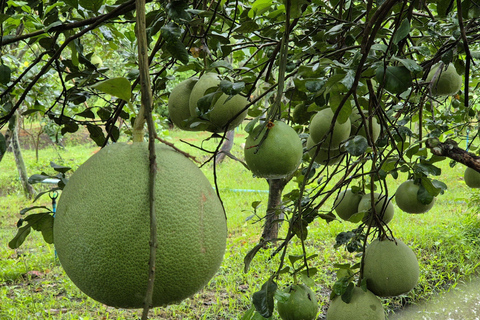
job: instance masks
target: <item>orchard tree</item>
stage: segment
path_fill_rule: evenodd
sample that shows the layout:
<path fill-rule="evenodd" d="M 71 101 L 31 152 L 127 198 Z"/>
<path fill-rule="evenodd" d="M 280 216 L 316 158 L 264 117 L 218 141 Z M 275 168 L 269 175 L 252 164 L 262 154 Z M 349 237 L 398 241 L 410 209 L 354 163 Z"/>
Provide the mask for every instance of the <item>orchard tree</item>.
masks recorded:
<path fill-rule="evenodd" d="M 272 256 L 280 256 L 278 269 L 253 296 L 253 305 L 243 319 L 269 318 L 273 312 L 275 298 L 279 301 L 279 312 L 284 319 L 291 319 L 288 304 L 301 304 L 312 320 L 316 313 L 316 303 L 305 285 L 316 271 L 309 263 L 316 257 L 304 249 L 301 257 L 288 254 L 293 240 L 303 244 L 308 237 L 307 226 L 317 219 L 342 219 L 359 224 L 354 230 L 337 235 L 337 246 L 362 255 L 357 264 L 343 266 L 338 272 L 328 318 L 341 319 L 352 316 L 350 301 L 355 296 L 377 304 L 378 296 L 394 296 L 410 291 L 418 280 L 418 264 L 413 253 L 387 226 L 394 217 L 392 197 L 402 211 L 414 214 L 427 212 L 448 186 L 440 180 L 441 169 L 435 164 L 441 161 L 467 166 L 465 179 L 479 187 L 480 158 L 476 155 L 478 128 L 480 33 L 480 2 L 475 0 L 402 0 L 326 1 L 322 0 L 190 1 L 147 1 L 146 6 L 134 1 L 84 0 L 52 1 L 1 1 L 0 126 L 5 126 L 18 113 L 39 115 L 55 122 L 63 136 L 85 126 L 98 146 L 104 146 L 125 136 L 137 141 L 144 139 L 144 117 L 148 123 L 150 141 L 154 140 L 168 117 L 182 130 L 207 131 L 220 140 L 216 150 L 211 150 L 213 163 L 228 133 L 243 121 L 249 137 L 245 145 L 245 162 L 254 175 L 268 180 L 271 192 L 265 219 L 265 230 L 258 244 L 245 256 L 245 271 L 257 252 L 274 242 Z M 289 273 L 296 282 L 285 293 L 277 292 L 276 280 Z M 387 178 L 399 178 L 399 173 L 406 173 L 408 178 L 396 191 L 387 188 Z M 379 259 L 384 263 L 395 262 L 384 276 L 378 269 Z M 140 23 L 141 16 L 138 6 L 146 8 L 144 28 Z M 382 277 L 394 279 L 392 287 L 382 286 Z M 291 192 L 281 195 L 286 183 L 294 185 Z M 5 153 L 5 138 L 0 134 L 0 152 Z M 280 239 L 278 231 L 280 220 L 286 231 Z M 382 312 L 369 315 L 369 319 L 382 319 Z M 410 274 L 408 281 L 395 278 L 399 274 Z"/>

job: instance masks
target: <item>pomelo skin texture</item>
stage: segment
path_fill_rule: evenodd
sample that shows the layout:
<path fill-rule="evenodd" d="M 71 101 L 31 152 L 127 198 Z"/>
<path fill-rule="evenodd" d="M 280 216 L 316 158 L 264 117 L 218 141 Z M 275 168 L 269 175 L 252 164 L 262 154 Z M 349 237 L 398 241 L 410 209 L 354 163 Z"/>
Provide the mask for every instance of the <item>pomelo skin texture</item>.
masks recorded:
<path fill-rule="evenodd" d="M 278 312 L 282 320 L 315 320 L 318 310 L 318 303 L 314 293 L 308 286 L 301 284 L 295 284 L 290 286 L 287 290 L 290 294 L 290 296 L 286 302 L 278 302 L 277 305 Z"/>
<path fill-rule="evenodd" d="M 362 198 L 362 194 L 354 193 L 350 188 L 339 193 L 337 198 L 334 203 L 334 207 L 336 212 L 338 216 L 344 220 L 348 220 L 351 216 L 358 212 L 358 206 Z"/>
<path fill-rule="evenodd" d="M 340 143 L 348 138 L 350 134 L 351 130 L 351 126 L 350 119 L 343 123 L 342 124 L 336 121 L 332 133 L 328 133 L 333 121 L 334 113 L 331 108 L 327 108 L 318 112 L 313 118 L 310 124 L 309 128 L 311 137 L 314 142 L 318 143 L 325 138 L 324 142 L 322 144 L 321 148 L 325 149 L 329 147 L 335 149 L 340 147 Z"/>
<path fill-rule="evenodd" d="M 467 186 L 471 188 L 480 188 L 480 173 L 469 167 L 467 167 L 464 173 L 464 180 Z"/>
<path fill-rule="evenodd" d="M 385 320 L 385 313 L 381 301 L 371 292 L 369 290 L 365 291 L 359 287 L 354 287 L 351 300 L 348 304 L 343 301 L 340 296 L 335 297 L 330 303 L 326 316 L 326 320 Z"/>
<path fill-rule="evenodd" d="M 105 147 L 81 165 L 71 177 L 60 197 L 54 224 L 54 243 L 61 263 L 66 273 L 81 290 L 92 298 L 110 306 L 124 308 L 142 308 L 148 280 L 150 227 L 148 191 L 149 171 L 148 148 L 146 143 L 117 143 Z M 183 155 L 160 143 L 156 146 L 157 168 L 155 202 L 157 222 L 158 246 L 156 253 L 156 274 L 153 298 L 153 307 L 176 303 L 191 296 L 207 284 L 221 264 L 226 246 L 227 229 L 224 211 L 220 202 L 209 182 L 198 167 Z"/>
<path fill-rule="evenodd" d="M 417 259 L 414 252 L 408 246 L 398 239 L 394 241 L 376 239 L 366 247 L 364 261 L 364 276 L 366 279 L 368 289 L 376 295 L 381 297 L 396 296 L 408 292 L 416 286 L 419 276 L 419 267 Z"/>
<path fill-rule="evenodd" d="M 375 205 L 375 210 L 377 214 L 382 220 L 384 224 L 388 224 L 393 218 L 394 214 L 394 208 L 391 199 L 388 199 L 384 194 L 374 193 Z M 365 194 L 360 201 L 358 207 L 358 212 L 365 211 L 371 211 L 372 207 L 371 200 L 371 194 Z M 366 213 L 362 221 L 368 223 L 370 219 L 370 213 Z"/>
<path fill-rule="evenodd" d="M 443 66 L 440 74 L 437 79 L 435 83 L 432 84 L 431 91 L 433 95 L 441 96 L 456 95 L 461 88 L 463 80 L 461 76 L 457 73 L 456 69 L 453 64 L 450 63 L 446 69 Z M 427 77 L 426 81 L 431 82 L 435 74 L 439 67 L 439 65 L 435 65 L 430 71 Z"/>
<path fill-rule="evenodd" d="M 359 135 L 367 138 L 366 128 L 370 129 L 370 121 L 367 117 L 366 127 L 362 122 L 362 118 L 358 110 L 359 109 L 354 109 L 350 115 L 351 127 L 351 135 Z M 372 119 L 372 139 L 375 143 L 379 136 L 381 131 L 381 127 L 376 118 L 374 116 Z"/>
<path fill-rule="evenodd" d="M 194 86 L 198 80 L 197 78 L 190 78 L 183 81 L 174 88 L 171 92 L 168 102 L 168 109 L 170 118 L 175 126 L 183 130 L 192 131 L 196 131 L 195 128 L 191 128 L 189 123 L 186 121 L 192 116 L 190 112 L 189 104 L 189 100 L 190 94 Z"/>
<path fill-rule="evenodd" d="M 271 128 L 263 127 L 263 131 L 261 125 L 257 126 L 249 135 L 246 140 L 244 150 L 245 160 L 250 170 L 258 177 L 273 179 L 279 179 L 293 174 L 298 167 L 301 161 L 303 153 L 303 149 L 301 141 L 295 130 L 283 122 L 276 120 Z M 267 130 L 269 130 L 267 137 L 262 141 Z"/>
<path fill-rule="evenodd" d="M 409 213 L 416 214 L 424 213 L 430 210 L 433 206 L 435 202 L 435 198 L 428 204 L 424 204 L 418 200 L 417 195 L 419 188 L 419 186 L 415 184 L 413 180 L 408 180 L 399 185 L 396 191 L 395 197 L 396 203 L 399 208 L 405 212 Z"/>
<path fill-rule="evenodd" d="M 310 156 L 313 157 L 315 162 L 322 165 L 331 165 L 335 164 L 339 162 L 344 158 L 340 155 L 341 153 L 340 149 L 333 149 L 335 148 L 327 149 L 320 147 L 317 154 L 316 143 L 311 139 L 311 135 L 307 139 L 306 147 Z"/>

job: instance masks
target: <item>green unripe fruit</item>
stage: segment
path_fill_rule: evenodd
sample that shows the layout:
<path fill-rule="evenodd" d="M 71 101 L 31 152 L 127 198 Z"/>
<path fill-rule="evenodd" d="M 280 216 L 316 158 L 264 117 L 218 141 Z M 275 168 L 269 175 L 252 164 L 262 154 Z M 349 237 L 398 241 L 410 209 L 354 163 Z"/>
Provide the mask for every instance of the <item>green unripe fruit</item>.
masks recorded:
<path fill-rule="evenodd" d="M 363 124 L 361 115 L 357 109 L 354 109 L 350 115 L 351 129 L 351 135 L 359 135 L 367 138 L 366 128 L 370 129 L 370 121 L 367 117 L 366 122 L 366 126 Z M 372 119 L 372 129 L 371 133 L 373 142 L 375 143 L 379 136 L 381 131 L 381 127 L 376 118 L 374 116 Z"/>
<path fill-rule="evenodd" d="M 384 224 L 388 224 L 392 219 L 394 215 L 394 208 L 391 199 L 388 199 L 384 194 L 374 193 L 375 207 L 375 211 L 378 217 L 382 220 Z M 367 211 L 362 221 L 366 223 L 371 223 L 375 224 L 376 220 L 373 218 L 371 218 L 372 213 L 372 209 L 371 194 L 365 194 L 360 201 L 358 207 L 358 212 Z"/>
<path fill-rule="evenodd" d="M 259 125 L 250 133 L 246 140 L 244 150 L 245 160 L 250 170 L 258 177 L 277 179 L 285 177 L 294 173 L 298 167 L 301 161 L 303 153 L 303 149 L 301 141 L 296 131 L 288 125 L 280 121 L 274 121 L 273 126 L 269 125 L 265 126 Z M 268 129 L 268 136 L 264 139 Z"/>
<path fill-rule="evenodd" d="M 397 296 L 408 292 L 416 286 L 419 276 L 419 267 L 417 259 L 414 252 L 405 244 L 400 240 L 391 241 L 387 239 L 382 241 L 376 239 L 366 247 L 364 261 L 364 278 L 366 279 L 368 289 L 378 296 L 384 297 L 391 296 Z"/>
<path fill-rule="evenodd" d="M 318 310 L 318 304 L 314 292 L 310 288 L 305 285 L 301 284 L 295 284 L 290 286 L 286 291 L 291 294 L 286 302 L 277 302 L 278 313 L 283 320 L 315 320 Z"/>
<path fill-rule="evenodd" d="M 343 157 L 341 153 L 340 149 L 328 149 L 320 148 L 317 153 L 317 148 L 314 143 L 310 135 L 307 139 L 306 147 L 310 156 L 313 158 L 314 157 L 314 161 L 319 164 L 326 165 L 332 165 L 337 163 L 341 161 Z M 316 153 L 318 154 L 315 156 Z"/>
<path fill-rule="evenodd" d="M 333 121 L 334 114 L 331 108 L 327 108 L 318 112 L 313 118 L 310 124 L 309 128 L 311 137 L 314 142 L 317 143 L 325 139 L 322 144 L 322 148 L 327 149 L 325 148 L 337 149 L 340 147 L 340 143 L 348 138 L 350 134 L 351 130 L 351 126 L 350 119 L 343 123 L 336 121 L 332 132 L 329 132 Z"/>
<path fill-rule="evenodd" d="M 330 303 L 326 316 L 326 320 L 384 320 L 385 316 L 383 307 L 381 302 L 370 290 L 364 291 L 359 287 L 354 287 L 352 297 L 348 304 L 343 301 L 340 296 L 335 297 Z"/>
<path fill-rule="evenodd" d="M 97 55 L 95 54 L 93 55 L 92 55 L 91 59 L 91 63 L 97 67 L 98 68 L 99 68 L 103 67 L 103 63 L 102 59 Z"/>
<path fill-rule="evenodd" d="M 467 186 L 471 188 L 480 188 L 480 173 L 473 169 L 469 167 L 467 167 L 464 173 L 464 180 Z"/>
<path fill-rule="evenodd" d="M 334 207 L 336 212 L 338 216 L 344 220 L 348 220 L 353 215 L 357 213 L 359 204 L 362 198 L 362 194 L 354 193 L 350 188 L 339 193 L 337 198 L 334 203 Z"/>
<path fill-rule="evenodd" d="M 168 109 L 170 118 L 175 126 L 183 130 L 192 131 L 196 131 L 196 129 L 189 127 L 192 121 L 188 122 L 186 121 L 192 116 L 190 112 L 189 101 L 190 95 L 193 88 L 199 79 L 196 78 L 190 78 L 183 81 L 174 88 L 171 92 L 168 102 Z"/>
<path fill-rule="evenodd" d="M 292 118 L 293 122 L 298 124 L 303 125 L 308 123 L 312 117 L 312 116 L 316 114 L 315 112 L 309 112 L 308 109 L 310 105 L 303 103 L 301 103 L 295 107 L 292 113 Z"/>
<path fill-rule="evenodd" d="M 202 110 L 205 114 L 206 119 L 210 121 L 211 125 L 206 128 L 207 131 L 214 132 L 221 132 L 231 130 L 241 124 L 246 116 L 247 110 L 242 111 L 248 103 L 246 98 L 238 94 L 230 98 L 224 93 L 219 93 L 219 96 L 213 99 L 211 104 L 207 109 L 209 110 Z M 189 102 L 190 114 L 194 116 L 199 114 L 198 109 L 198 101 L 205 96 L 208 89 L 219 85 L 221 81 L 218 74 L 212 73 L 207 73 L 202 75 L 191 91 Z M 226 127 L 228 122 L 230 122 L 227 129 Z"/>
<path fill-rule="evenodd" d="M 415 184 L 413 180 L 407 180 L 401 184 L 397 189 L 395 196 L 396 203 L 399 208 L 405 212 L 415 214 L 424 213 L 430 210 L 433 206 L 435 202 L 435 198 L 428 204 L 424 204 L 419 200 L 417 195 L 420 187 Z"/>
<path fill-rule="evenodd" d="M 456 95 L 461 88 L 463 80 L 461 76 L 457 73 L 456 69 L 453 64 L 450 63 L 445 71 L 445 69 L 443 66 L 437 79 L 431 86 L 431 93 L 437 96 L 441 96 Z M 427 77 L 426 81 L 431 82 L 440 65 L 435 65 L 430 71 Z"/>

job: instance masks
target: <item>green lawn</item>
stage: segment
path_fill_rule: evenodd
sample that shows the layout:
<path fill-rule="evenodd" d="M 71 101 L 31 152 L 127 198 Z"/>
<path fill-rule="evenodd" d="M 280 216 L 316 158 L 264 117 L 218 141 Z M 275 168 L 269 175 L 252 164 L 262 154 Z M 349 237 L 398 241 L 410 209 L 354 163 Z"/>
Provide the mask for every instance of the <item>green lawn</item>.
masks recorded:
<path fill-rule="evenodd" d="M 18 250 L 9 249 L 7 244 L 16 233 L 16 223 L 21 209 L 32 204 L 22 194 L 12 154 L 8 153 L 0 164 L 0 271 L 0 319 L 138 319 L 141 312 L 137 310 L 124 310 L 107 307 L 85 296 L 66 276 L 55 258 L 53 246 L 45 244 L 40 234 L 34 231 Z M 238 162 L 227 159 L 217 169 L 217 182 L 228 216 L 229 236 L 224 261 L 219 271 L 204 290 L 178 305 L 151 310 L 151 319 L 239 319 L 251 305 L 251 297 L 278 266 L 278 257 L 269 260 L 272 249 L 261 251 L 254 259 L 248 273 L 243 273 L 243 257 L 258 241 L 262 225 L 254 219 L 246 220 L 253 212 L 251 202 L 262 201 L 259 213 L 266 209 L 268 185 L 265 180 L 255 178 Z M 458 165 L 451 169 L 446 162 L 442 167 L 442 175 L 439 179 L 448 184 L 449 190 L 443 195 L 439 196 L 433 210 L 421 215 L 409 215 L 396 208 L 395 217 L 389 225 L 396 236 L 413 248 L 419 258 L 421 271 L 420 281 L 416 288 L 406 296 L 382 300 L 389 313 L 407 303 L 414 303 L 428 299 L 474 273 L 480 258 L 479 240 L 480 222 L 476 206 L 469 207 L 466 203 L 479 198 L 478 193 L 467 188 L 462 180 L 463 168 Z M 306 242 L 307 253 L 319 255 L 310 263 L 320 271 L 314 277 L 316 285 L 314 290 L 324 313 L 328 303 L 330 288 L 335 280 L 333 264 L 357 261 L 356 257 L 343 249 L 334 249 L 335 237 L 339 232 L 355 229 L 355 225 L 347 222 L 334 221 L 328 224 L 323 220 L 318 220 L 309 226 L 309 236 Z M 75 168 L 99 149 L 91 144 L 67 144 L 65 149 L 47 148 L 40 150 L 40 160 L 36 163 L 34 150 L 25 150 L 24 155 L 29 174 L 44 172 L 55 173 L 49 166 L 50 161 Z M 202 142 L 209 134 L 173 130 L 166 139 L 203 162 L 209 155 L 178 140 L 181 139 L 213 151 L 216 145 L 215 139 Z M 232 153 L 242 159 L 241 145 L 244 141 L 245 135 L 243 131 L 238 131 Z M 201 167 L 210 181 L 214 182 L 212 161 Z M 301 253 L 300 241 L 293 241 L 289 254 Z M 389 186 L 393 189 L 406 179 L 402 176 L 389 182 Z M 280 277 L 279 287 L 284 287 L 292 280 L 289 276 Z M 50 205 L 48 197 L 43 197 L 38 204 Z M 293 182 L 286 189 L 293 187 Z"/>

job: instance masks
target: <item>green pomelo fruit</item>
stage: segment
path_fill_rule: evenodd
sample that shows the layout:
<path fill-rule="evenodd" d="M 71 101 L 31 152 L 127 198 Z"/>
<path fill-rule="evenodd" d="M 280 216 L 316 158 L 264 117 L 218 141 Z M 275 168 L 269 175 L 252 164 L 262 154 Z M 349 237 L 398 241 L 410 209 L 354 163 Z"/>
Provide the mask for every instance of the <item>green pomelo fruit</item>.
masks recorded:
<path fill-rule="evenodd" d="M 246 140 L 244 150 L 245 161 L 252 172 L 258 177 L 277 179 L 292 175 L 298 167 L 301 161 L 303 153 L 303 149 L 301 141 L 295 130 L 283 122 L 276 120 L 271 128 L 263 127 L 262 131 L 262 125 L 257 126 L 249 135 Z M 267 137 L 263 139 L 267 130 L 269 131 Z"/>
<path fill-rule="evenodd" d="M 229 96 L 223 93 L 216 102 L 213 107 L 211 111 L 207 116 L 210 121 L 212 125 L 207 128 L 207 131 L 216 132 L 222 132 L 226 130 L 231 130 L 241 124 L 245 118 L 247 114 L 248 110 L 241 111 L 248 105 L 248 100 L 244 97 L 238 94 L 232 97 L 227 101 Z"/>
<path fill-rule="evenodd" d="M 189 101 L 190 95 L 194 86 L 198 80 L 197 78 L 190 78 L 183 81 L 174 88 L 173 88 L 169 97 L 168 104 L 168 109 L 170 118 L 174 125 L 183 130 L 192 131 L 196 131 L 195 128 L 190 127 L 191 121 L 190 124 L 187 120 L 192 117 L 190 112 Z"/>
<path fill-rule="evenodd" d="M 392 219 L 394 215 L 394 208 L 391 199 L 388 199 L 384 194 L 374 193 L 375 207 L 375 211 L 378 217 L 382 220 L 384 224 L 388 224 Z M 371 194 L 365 194 L 360 201 L 358 207 L 358 212 L 366 211 L 366 213 L 363 219 L 363 222 L 374 225 L 378 222 L 373 218 L 371 218 L 372 212 L 372 207 Z"/>
<path fill-rule="evenodd" d="M 194 86 L 189 97 L 189 106 L 191 115 L 197 115 L 198 101 L 205 96 L 206 91 L 210 88 L 215 87 L 219 85 L 221 81 L 218 74 L 214 73 L 205 73 L 199 78 L 197 82 Z M 213 104 L 209 109 L 210 111 L 213 107 Z"/>
<path fill-rule="evenodd" d="M 313 160 L 319 164 L 326 165 L 332 165 L 337 163 L 341 161 L 343 157 L 341 153 L 340 149 L 325 149 L 321 147 L 320 148 L 317 153 L 317 147 L 315 147 L 316 143 L 311 139 L 311 135 L 307 139 L 306 147 L 310 156 L 315 159 Z M 315 156 L 316 153 L 318 154 Z"/>
<path fill-rule="evenodd" d="M 440 73 L 436 81 L 432 84 L 431 89 L 431 94 L 438 96 L 442 96 L 455 95 L 461 89 L 463 80 L 462 76 L 458 74 L 454 65 L 450 63 L 445 71 L 444 67 L 440 72 Z M 433 78 L 439 67 L 439 65 L 435 65 L 430 71 L 427 77 L 426 81 L 431 82 Z"/>
<path fill-rule="evenodd" d="M 334 207 L 336 212 L 338 216 L 344 220 L 348 220 L 353 215 L 357 213 L 359 204 L 362 198 L 362 194 L 354 193 L 350 188 L 339 193 L 337 198 L 334 203 Z"/>
<path fill-rule="evenodd" d="M 310 105 L 303 103 L 297 105 L 294 109 L 292 113 L 292 121 L 295 123 L 302 125 L 309 123 L 309 122 L 312 117 L 312 116 L 316 114 L 316 112 L 309 112 L 308 109 Z"/>
<path fill-rule="evenodd" d="M 366 126 L 363 122 L 363 120 L 358 110 L 354 109 L 350 115 L 351 129 L 351 135 L 359 135 L 367 138 L 366 128 L 370 129 L 370 120 L 366 117 Z M 381 131 L 381 127 L 376 118 L 374 117 L 372 120 L 372 129 L 371 133 L 373 142 L 376 142 L 379 136 Z"/>
<path fill-rule="evenodd" d="M 322 147 L 325 149 L 329 147 L 334 149 L 338 149 L 341 142 L 345 140 L 349 137 L 351 130 L 351 124 L 349 118 L 345 123 L 340 123 L 336 120 L 332 132 L 330 132 L 330 128 L 333 122 L 334 113 L 331 108 L 327 108 L 318 112 L 313 118 L 310 124 L 309 128 L 311 137 L 314 142 L 317 143 L 323 140 Z"/>
<path fill-rule="evenodd" d="M 211 123 L 206 127 L 206 131 L 215 132 L 221 132 L 231 130 L 241 124 L 247 115 L 247 110 L 242 111 L 248 103 L 246 98 L 238 94 L 230 98 L 227 94 L 221 93 L 212 100 L 212 103 L 206 111 L 205 118 Z M 205 96 L 208 89 L 219 85 L 221 81 L 218 74 L 212 73 L 207 73 L 200 77 L 200 78 L 192 89 L 189 99 L 190 114 L 194 116 L 203 113 L 198 110 L 198 101 Z M 229 123 L 227 128 L 227 123 Z"/>
<path fill-rule="evenodd" d="M 117 143 L 105 147 L 81 165 L 71 177 L 60 197 L 54 224 L 54 244 L 60 261 L 66 273 L 81 290 L 92 298 L 110 306 L 122 308 L 142 308 L 149 278 L 150 237 L 149 180 L 149 152 L 147 143 Z M 156 145 L 157 171 L 155 181 L 155 207 L 157 224 L 158 244 L 156 252 L 156 271 L 152 305 L 156 307 L 179 302 L 197 292 L 207 284 L 221 264 L 226 246 L 227 230 L 225 214 L 221 204 L 208 180 L 197 166 L 183 155 L 164 145 Z"/>
<path fill-rule="evenodd" d="M 287 301 L 277 303 L 278 312 L 282 320 L 315 320 L 318 310 L 318 305 L 317 300 L 314 293 L 310 288 L 305 285 L 301 284 L 295 284 L 290 286 L 287 290 L 290 295 Z"/>
<path fill-rule="evenodd" d="M 424 213 L 430 210 L 433 206 L 435 202 L 435 198 L 428 204 L 423 204 L 417 197 L 419 186 L 415 184 L 413 180 L 407 180 L 398 187 L 396 191 L 395 198 L 397 206 L 402 210 L 407 213 L 417 214 Z"/>
<path fill-rule="evenodd" d="M 473 169 L 469 167 L 467 167 L 464 173 L 464 180 L 467 186 L 471 188 L 480 188 L 480 173 Z"/>
<path fill-rule="evenodd" d="M 397 239 L 394 241 L 376 239 L 366 247 L 364 261 L 364 276 L 367 282 L 368 289 L 380 297 L 397 296 L 407 292 L 414 288 L 418 281 L 419 275 L 419 267 L 417 259 L 414 252 L 405 244 L 401 240 Z"/>
<path fill-rule="evenodd" d="M 331 301 L 326 316 L 326 320 L 385 320 L 385 315 L 384 310 L 381 302 L 370 290 L 364 291 L 359 287 L 354 287 L 352 296 L 350 302 L 347 304 L 338 296 Z"/>

